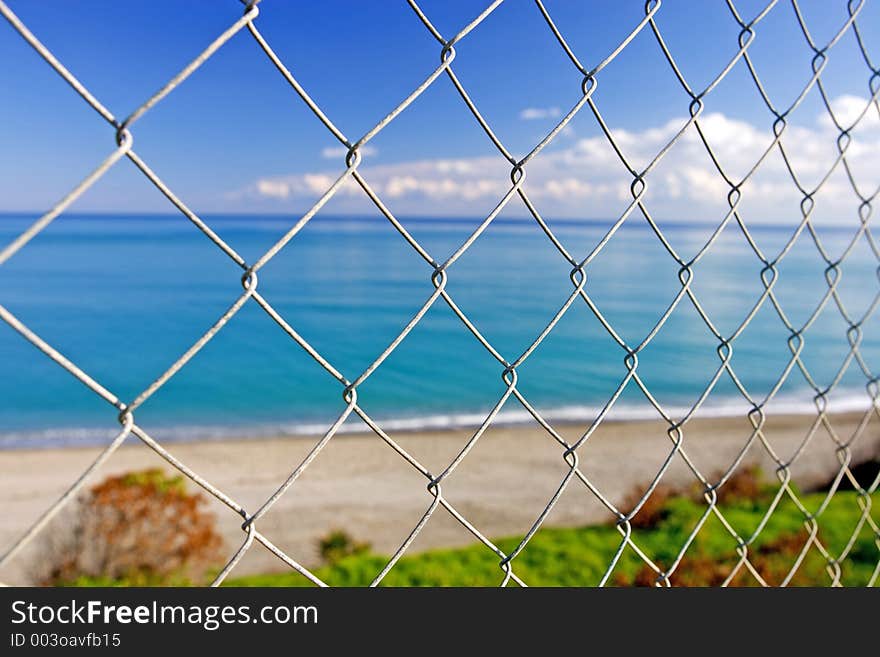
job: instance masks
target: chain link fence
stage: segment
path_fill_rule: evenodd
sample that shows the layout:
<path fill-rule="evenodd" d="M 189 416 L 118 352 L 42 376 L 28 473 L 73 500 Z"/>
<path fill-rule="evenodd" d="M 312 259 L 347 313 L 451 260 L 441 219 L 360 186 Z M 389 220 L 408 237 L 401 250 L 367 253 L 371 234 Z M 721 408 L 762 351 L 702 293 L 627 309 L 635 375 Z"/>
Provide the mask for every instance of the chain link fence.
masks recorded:
<path fill-rule="evenodd" d="M 318 586 L 326 585 L 315 573 L 260 532 L 260 520 L 292 488 L 349 417 L 356 414 L 400 458 L 425 478 L 427 509 L 371 583 L 379 585 L 441 506 L 498 559 L 500 584 L 526 584 L 516 570 L 517 559 L 567 489 L 582 486 L 614 515 L 621 539 L 600 583 L 607 584 L 622 554 L 631 549 L 655 575 L 655 584 L 666 585 L 705 522 L 714 515 L 727 531 L 739 557 L 724 584 L 746 568 L 760 584 L 767 584 L 751 559 L 754 542 L 780 503 L 789 499 L 801 511 L 808 538 L 782 584 L 793 578 L 807 550 L 817 550 L 825 560 L 830 584 L 841 585 L 841 565 L 849 556 L 858 533 L 869 526 L 880 556 L 880 528 L 871 514 L 871 500 L 879 481 L 859 482 L 852 473 L 852 449 L 878 411 L 879 382 L 860 351 L 864 325 L 880 300 L 880 290 L 863 316 L 849 313 L 836 288 L 850 252 L 863 239 L 880 263 L 880 251 L 868 223 L 879 188 L 865 192 L 856 184 L 847 157 L 852 132 L 869 112 L 879 112 L 880 73 L 865 46 L 858 18 L 866 1 L 846 3 L 849 16 L 827 43 L 815 42 L 796 0 L 791 0 L 802 36 L 812 52 L 812 75 L 796 98 L 785 108 L 772 103 L 748 51 L 765 18 L 781 4 L 773 0 L 752 17 L 744 16 L 732 0 L 726 2 L 731 19 L 740 28 L 734 55 L 705 88 L 694 89 L 682 73 L 656 19 L 663 8 L 660 0 L 646 2 L 643 17 L 611 52 L 599 62 L 585 62 L 569 41 L 565 25 L 558 24 L 542 1 L 536 1 L 540 22 L 550 32 L 581 79 L 579 100 L 523 158 L 513 155 L 493 131 L 455 72 L 456 47 L 482 23 L 490 23 L 502 0 L 494 1 L 455 34 L 442 34 L 415 0 L 408 0 L 412 10 L 437 44 L 439 65 L 366 134 L 353 138 L 343 133 L 306 90 L 260 32 L 260 6 L 252 1 L 208 47 L 126 118 L 118 118 L 76 77 L 2 1 L 0 11 L 8 23 L 108 125 L 115 144 L 105 159 L 72 190 L 0 252 L 0 267 L 13 257 L 123 158 L 129 160 L 205 237 L 241 268 L 241 291 L 230 293 L 231 304 L 204 334 L 133 400 L 122 400 L 0 305 L 0 318 L 46 356 L 106 402 L 118 417 L 120 432 L 67 490 L 0 559 L 0 566 L 17 556 L 50 522 L 130 436 L 144 443 L 175 469 L 242 517 L 243 540 L 212 583 L 219 586 L 257 542 Z M 306 213 L 293 223 L 280 239 L 252 263 L 219 237 L 140 157 L 134 147 L 134 125 L 239 32 L 249 34 L 298 97 L 345 149 L 344 170 Z M 137 410 L 191 360 L 247 304 L 255 304 L 338 383 L 345 407 L 304 459 L 258 508 L 247 508 L 192 469 L 136 421 Z M 434 290 L 390 344 L 362 372 L 346 376 L 297 332 L 295 319 L 282 316 L 258 288 L 261 271 L 351 178 L 406 242 L 423 260 Z M 444 260 L 427 251 L 402 224 L 360 170 L 366 146 L 431 86 L 449 83 L 511 171 L 509 189 L 474 231 Z M 462 326 L 496 360 L 507 389 L 451 462 L 441 472 L 431 472 L 377 423 L 359 401 L 358 389 L 396 349 L 434 304 L 448 304 Z M 454 265 L 516 196 L 521 200 L 548 240 L 533 247 L 555 249 L 570 268 L 571 294 L 527 348 L 513 360 L 502 355 L 458 306 L 447 289 Z M 521 404 L 556 444 L 567 471 L 551 499 L 515 548 L 504 553 L 446 498 L 443 484 L 465 459 L 511 397 Z M 585 258 L 567 251 L 530 197 L 526 182 L 530 164 L 587 107 L 630 178 L 631 202 Z M 518 389 L 519 369 L 574 304 L 585 304 L 619 347 L 625 366 L 625 376 L 578 440 L 567 442 Z M 687 97 L 689 118 L 644 168 L 636 168 L 606 122 L 595 93 L 606 69 L 642 33 L 652 34 Z M 625 221 L 644 220 L 679 268 L 680 291 L 654 326 L 639 344 L 625 342 L 592 299 L 587 271 Z M 627 386 L 637 386 L 666 425 L 671 450 L 634 508 L 621 510 L 591 481 L 578 454 L 582 445 L 589 440 Z M 678 255 L 644 201 L 654 169 L 688 129 L 695 129 L 720 178 L 728 189 L 726 214 L 691 258 Z M 679 304 L 691 304 L 717 342 L 718 366 L 704 392 L 683 415 L 674 416 L 658 402 L 639 374 L 639 355 L 656 336 Z M 700 127 L 706 99 L 735 66 L 744 64 L 772 119 L 772 141 L 742 178 L 732 178 Z M 724 335 L 715 326 L 691 288 L 692 276 L 723 230 L 731 224 L 742 232 L 761 264 L 762 296 L 733 332 Z M 686 536 L 673 561 L 662 568 L 636 540 L 631 522 L 677 458 L 686 463 L 706 502 L 699 521 Z M 750 407 L 747 416 L 751 429 L 736 460 L 718 478 L 705 475 L 689 457 L 686 445 L 687 425 L 721 377 L 729 377 Z M 751 235 L 749 221 L 739 213 L 744 187 L 773 151 L 781 155 L 800 198 L 798 223 L 780 251 L 765 255 Z M 773 388 L 761 398 L 751 396 L 731 364 L 734 343 L 762 307 L 770 304 L 789 333 L 789 363 Z M 750 446 L 759 445 L 775 463 L 779 486 L 760 523 L 751 535 L 739 535 L 718 504 L 719 492 L 740 467 Z M 787 158 L 786 128 L 807 94 L 816 89 L 835 128 L 837 154 L 816 186 L 807 187 Z M 780 265 L 799 236 L 807 232 L 824 262 L 827 289 L 806 322 L 796 326 L 787 318 L 774 289 Z M 799 371 L 811 387 L 817 412 L 799 448 L 787 458 L 776 453 L 764 433 L 768 405 L 788 378 Z M 834 112 L 821 75 L 837 44 L 849 32 L 858 42 L 872 96 L 855 119 L 846 125 Z M 811 218 L 815 196 L 834 172 L 843 169 L 850 183 L 859 220 L 846 250 L 837 258 L 828 254 Z M 837 377 L 825 383 L 814 380 L 803 359 L 806 333 L 826 306 L 835 307 L 845 322 L 849 351 Z M 840 466 L 822 506 L 816 511 L 807 510 L 792 482 L 792 471 L 805 447 L 820 431 L 831 439 Z M 862 372 L 870 406 L 852 435 L 839 435 L 827 410 L 827 398 L 852 360 Z M 841 551 L 831 552 L 818 535 L 823 513 L 842 481 L 853 486 L 862 512 L 850 539 Z M 880 558 L 869 583 L 875 584 L 880 573 Z"/>

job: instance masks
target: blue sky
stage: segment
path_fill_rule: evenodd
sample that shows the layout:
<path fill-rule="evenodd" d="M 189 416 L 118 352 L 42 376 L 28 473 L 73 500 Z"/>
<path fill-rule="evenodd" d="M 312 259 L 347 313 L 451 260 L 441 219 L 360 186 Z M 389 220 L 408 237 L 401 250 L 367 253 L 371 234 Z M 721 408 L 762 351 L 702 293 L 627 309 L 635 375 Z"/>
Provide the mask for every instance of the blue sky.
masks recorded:
<path fill-rule="evenodd" d="M 135 150 L 196 212 L 302 213 L 344 164 L 338 145 L 280 76 L 245 29 L 134 126 Z M 358 138 L 400 101 L 439 63 L 439 46 L 405 2 L 288 2 L 263 0 L 257 26 L 304 87 L 351 140 Z M 127 115 L 242 14 L 238 0 L 166 1 L 53 0 L 41 2 L 9 1 L 9 7 L 117 117 Z M 15 64 L 0 67 L 0 149 L 0 211 L 42 211 L 64 195 L 114 148 L 113 132 L 4 21 L 0 21 L 0 59 Z M 442 77 L 372 142 L 361 168 L 399 215 L 484 216 L 504 193 L 509 169 L 459 99 L 448 79 Z M 453 68 L 499 137 L 515 155 L 524 155 L 580 97 L 580 79 L 531 0 L 508 0 L 459 44 Z M 677 83 L 650 30 L 646 29 L 601 73 L 594 101 L 635 162 L 645 164 L 686 119 L 689 100 Z M 527 188 L 543 211 L 558 217 L 609 218 L 627 206 L 629 178 L 613 156 L 587 107 L 530 167 Z M 663 1 L 655 20 L 691 86 L 703 88 L 736 52 L 738 28 L 724 2 Z M 746 171 L 770 140 L 772 118 L 741 61 L 707 100 L 703 123 L 718 153 L 734 174 Z M 717 220 L 724 214 L 726 192 L 693 134 L 687 135 L 653 174 L 647 203 L 661 216 L 689 220 Z M 750 53 L 773 101 L 786 106 L 810 77 L 810 53 L 789 2 L 779 2 L 759 26 Z M 642 1 L 546 1 L 547 8 L 587 67 L 602 60 L 645 14 Z M 124 159 L 73 206 L 74 211 L 165 212 L 174 208 Z M 833 160 L 835 135 L 815 89 L 793 116 L 787 144 L 806 181 L 817 180 Z M 822 80 L 840 115 L 855 117 L 868 100 L 870 74 L 849 32 L 831 52 Z M 773 221 L 797 211 L 798 196 L 775 155 L 759 172 L 746 199 L 755 221 Z M 854 136 L 853 157 L 867 190 L 880 167 L 880 113 L 874 108 Z M 482 10 L 486 2 L 426 0 L 419 5 L 442 33 L 450 37 Z M 824 43 L 847 18 L 846 1 L 808 0 L 799 3 L 816 42 Z M 853 211 L 854 197 L 841 173 L 831 177 L 821 208 L 829 220 Z M 880 4 L 868 1 L 858 20 L 869 52 L 880 63 Z M 352 184 L 327 206 L 327 213 L 369 213 L 364 196 Z M 745 0 L 734 3 L 744 16 L 754 16 L 765 3 Z M 513 217 L 526 215 L 518 200 L 505 212 Z"/>

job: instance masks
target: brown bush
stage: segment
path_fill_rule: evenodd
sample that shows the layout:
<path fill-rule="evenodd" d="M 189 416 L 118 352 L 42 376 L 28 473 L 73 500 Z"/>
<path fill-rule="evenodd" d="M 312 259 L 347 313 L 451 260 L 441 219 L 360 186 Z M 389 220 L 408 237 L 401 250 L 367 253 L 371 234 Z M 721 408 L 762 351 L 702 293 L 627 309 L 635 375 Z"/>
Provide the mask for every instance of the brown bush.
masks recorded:
<path fill-rule="evenodd" d="M 782 534 L 774 540 L 760 547 L 749 554 L 749 560 L 763 580 L 772 586 L 779 586 L 787 575 L 809 539 L 809 534 L 804 530 Z M 789 582 L 789 586 L 817 586 L 824 574 L 824 568 L 820 567 L 817 573 L 803 564 Z M 752 574 L 743 568 L 732 581 L 731 586 L 755 585 L 757 582 Z"/>
<path fill-rule="evenodd" d="M 756 501 L 765 497 L 768 487 L 764 480 L 761 469 L 755 464 L 740 467 L 717 491 L 718 504 L 724 505 L 744 501 Z M 719 473 L 714 477 L 718 480 L 723 476 Z"/>
<path fill-rule="evenodd" d="M 720 586 L 729 575 L 732 569 L 731 565 L 717 561 L 711 557 L 699 555 L 693 557 L 687 556 L 683 557 L 675 571 L 670 577 L 670 584 L 679 587 L 713 587 Z M 658 582 L 658 574 L 645 563 L 634 575 L 630 576 L 621 573 L 616 576 L 615 581 L 616 586 L 633 586 L 637 587 L 656 586 Z"/>
<path fill-rule="evenodd" d="M 653 529 L 668 516 L 667 501 L 678 494 L 672 487 L 664 485 L 658 485 L 652 492 L 638 512 L 630 521 L 631 526 L 636 529 Z M 623 503 L 622 509 L 633 510 L 645 492 L 636 486 L 627 496 Z"/>
<path fill-rule="evenodd" d="M 159 469 L 150 469 L 107 478 L 80 497 L 72 524 L 65 537 L 51 545 L 47 557 L 48 571 L 42 579 L 45 584 L 56 585 L 86 580 L 117 581 L 131 585 L 163 585 L 201 582 L 209 570 L 217 566 L 221 556 L 222 540 L 215 528 L 215 517 L 204 509 L 206 502 L 204 495 L 187 493 L 182 476 L 169 477 Z"/>
<path fill-rule="evenodd" d="M 786 576 L 809 538 L 805 531 L 780 534 L 776 539 L 748 552 L 749 561 L 764 581 L 771 586 L 780 584 Z M 670 578 L 671 585 L 681 587 L 718 587 L 729 577 L 738 558 L 733 552 L 723 558 L 700 555 L 684 555 Z M 615 579 L 616 586 L 654 586 L 657 581 L 657 573 L 645 563 L 633 576 L 618 574 Z M 732 587 L 757 586 L 759 582 L 744 564 L 728 584 Z M 816 574 L 801 566 L 788 584 L 795 586 L 816 586 Z"/>

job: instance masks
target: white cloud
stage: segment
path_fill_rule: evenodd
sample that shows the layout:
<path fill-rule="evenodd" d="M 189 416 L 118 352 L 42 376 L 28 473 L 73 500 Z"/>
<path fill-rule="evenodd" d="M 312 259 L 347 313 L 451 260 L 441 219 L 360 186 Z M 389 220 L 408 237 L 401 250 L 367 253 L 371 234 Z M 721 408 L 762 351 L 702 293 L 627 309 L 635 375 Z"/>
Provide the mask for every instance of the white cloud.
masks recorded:
<path fill-rule="evenodd" d="M 866 104 L 866 99 L 852 95 L 843 95 L 831 101 L 831 108 L 838 121 L 844 128 L 848 128 L 851 124 L 857 120 L 864 109 Z M 821 117 L 820 121 L 822 125 L 829 128 L 833 128 L 833 121 L 826 111 Z"/>
<path fill-rule="evenodd" d="M 519 115 L 519 118 L 523 120 L 542 120 L 561 117 L 561 111 L 558 107 L 537 108 L 526 108 L 522 110 Z"/>
<path fill-rule="evenodd" d="M 335 179 L 331 174 L 315 173 L 310 173 L 302 175 L 260 179 L 255 183 L 254 188 L 259 196 L 282 200 L 295 197 L 319 195 L 332 185 Z"/>
<path fill-rule="evenodd" d="M 256 181 L 256 190 L 259 194 L 270 198 L 285 199 L 289 197 L 291 193 L 290 185 L 282 180 L 264 179 Z"/>
<path fill-rule="evenodd" d="M 348 149 L 343 146 L 336 146 L 334 147 L 325 147 L 321 152 L 321 156 L 326 159 L 344 159 L 348 152 Z M 377 155 L 378 150 L 370 144 L 363 146 L 359 149 L 359 151 L 363 157 Z"/>
<path fill-rule="evenodd" d="M 358 170 L 395 213 L 406 215 L 471 215 L 488 213 L 510 188 L 510 166 L 501 156 L 496 154 L 467 158 L 423 160 L 373 165 L 367 162 Z M 602 135 L 556 142 L 528 164 L 524 187 L 537 207 L 545 214 L 558 217 L 609 218 L 618 216 L 632 199 L 630 188 L 632 178 Z M 714 168 L 696 130 L 690 128 L 647 177 L 648 189 L 645 202 L 655 216 L 686 220 L 715 220 L 724 215 L 729 187 Z M 734 181 L 745 175 L 772 141 L 771 125 L 757 126 L 716 112 L 700 116 L 701 129 L 723 167 Z M 780 155 L 774 149 L 742 191 L 751 221 L 780 221 L 790 215 L 799 219 L 798 203 L 802 199 Z M 801 182 L 809 189 L 820 180 L 835 160 L 837 131 L 826 116 L 818 116 L 811 126 L 791 125 L 782 136 L 785 149 Z M 271 201 L 308 205 L 329 188 L 342 169 L 262 178 L 242 192 L 246 195 Z M 863 194 L 872 194 L 880 179 L 880 112 L 873 106 L 854 132 L 847 159 Z M 686 122 L 685 116 L 639 130 L 612 130 L 612 134 L 631 164 L 641 171 Z M 825 211 L 853 216 L 858 203 L 840 165 L 816 197 Z M 338 191 L 335 209 L 341 211 L 358 212 L 370 207 L 370 201 L 351 178 Z M 845 95 L 831 105 L 845 126 L 860 115 L 869 100 Z M 526 209 L 514 199 L 512 214 L 526 215 Z"/>

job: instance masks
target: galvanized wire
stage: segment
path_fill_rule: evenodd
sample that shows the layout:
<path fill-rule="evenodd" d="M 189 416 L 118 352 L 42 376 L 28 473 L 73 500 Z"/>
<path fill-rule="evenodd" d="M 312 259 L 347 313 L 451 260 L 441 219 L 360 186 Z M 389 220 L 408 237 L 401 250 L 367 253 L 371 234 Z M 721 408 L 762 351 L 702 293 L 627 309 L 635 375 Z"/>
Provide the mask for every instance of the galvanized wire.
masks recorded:
<path fill-rule="evenodd" d="M 880 186 L 869 193 L 858 188 L 847 157 L 852 132 L 872 110 L 880 113 L 880 73 L 866 48 L 858 19 L 865 2 L 847 2 L 848 17 L 826 44 L 816 44 L 796 0 L 791 2 L 799 28 L 812 54 L 810 79 L 789 106 L 780 109 L 771 101 L 748 49 L 779 0 L 772 0 L 751 19 L 744 18 L 732 0 L 726 2 L 731 18 L 740 30 L 730 59 L 703 89 L 695 90 L 683 74 L 656 18 L 662 13 L 661 0 L 648 0 L 642 17 L 610 52 L 591 68 L 576 51 L 543 2 L 537 0 L 536 25 L 545 24 L 578 76 L 579 99 L 525 156 L 515 157 L 493 130 L 453 69 L 456 48 L 479 24 L 488 23 L 503 0 L 496 0 L 449 38 L 439 31 L 415 0 L 406 1 L 429 35 L 439 45 L 440 63 L 384 117 L 357 139 L 347 138 L 298 80 L 258 29 L 258 2 L 247 2 L 241 17 L 230 17 L 230 26 L 164 85 L 124 119 L 117 119 L 0 0 L 0 15 L 112 129 L 113 146 L 104 160 L 59 202 L 0 252 L 2 267 L 121 159 L 127 158 L 208 240 L 241 268 L 241 291 L 230 297 L 230 306 L 195 342 L 131 401 L 123 401 L 0 305 L 0 318 L 41 352 L 113 407 L 122 429 L 64 494 L 0 557 L 0 567 L 13 558 L 40 533 L 130 435 L 141 441 L 177 470 L 241 517 L 244 538 L 212 584 L 220 585 L 256 542 L 318 586 L 326 585 L 315 573 L 278 547 L 257 528 L 260 520 L 287 493 L 352 415 L 358 416 L 383 442 L 426 480 L 426 511 L 371 583 L 378 586 L 441 507 L 499 559 L 499 583 L 527 585 L 514 569 L 515 560 L 543 524 L 563 493 L 575 482 L 613 514 L 622 539 L 600 583 L 607 584 L 625 550 L 632 550 L 656 575 L 656 584 L 666 586 L 706 521 L 714 515 L 729 534 L 739 559 L 724 583 L 728 584 L 745 568 L 761 585 L 768 585 L 749 557 L 749 550 L 783 499 L 788 497 L 802 513 L 808 538 L 782 583 L 789 583 L 812 548 L 825 558 L 830 585 L 841 585 L 841 566 L 865 525 L 870 528 L 879 552 L 871 584 L 880 576 L 880 528 L 871 515 L 871 498 L 880 481 L 858 482 L 850 469 L 853 444 L 863 436 L 872 417 L 880 418 L 878 379 L 860 351 L 864 325 L 880 303 L 880 288 L 862 316 L 852 316 L 837 291 L 842 269 L 853 249 L 863 240 L 880 264 L 880 250 L 868 224 Z M 133 148 L 132 127 L 238 33 L 246 30 L 296 95 L 346 150 L 339 175 L 320 197 L 266 252 L 250 263 L 180 199 Z M 134 419 L 136 410 L 172 378 L 249 303 L 255 303 L 290 338 L 340 384 L 342 411 L 286 480 L 256 508 L 247 508 L 180 460 Z M 311 345 L 259 290 L 259 271 L 284 249 L 350 178 L 427 265 L 425 273 L 435 289 L 392 341 L 359 373 L 347 376 Z M 510 171 L 510 187 L 472 233 L 445 259 L 435 257 L 408 232 L 361 171 L 366 145 L 441 78 L 447 79 Z M 358 400 L 358 390 L 440 300 L 452 310 L 468 333 L 497 361 L 505 389 L 474 433 L 440 473 L 434 475 L 372 418 Z M 520 199 L 560 257 L 570 266 L 571 292 L 527 348 L 509 359 L 491 343 L 449 294 L 448 285 L 453 267 L 516 196 Z M 556 444 L 567 471 L 549 500 L 517 546 L 506 554 L 448 500 L 443 484 L 468 455 L 512 398 L 521 405 Z M 592 250 L 581 258 L 568 251 L 528 194 L 527 167 L 586 106 L 630 179 L 631 201 Z M 568 442 L 517 387 L 520 368 L 575 304 L 583 303 L 621 350 L 624 372 L 613 393 L 576 441 Z M 650 33 L 688 100 L 688 118 L 642 169 L 635 166 L 607 123 L 595 94 L 604 71 L 638 36 Z M 587 270 L 624 224 L 640 217 L 649 225 L 658 242 L 678 268 L 680 287 L 656 323 L 636 345 L 623 339 L 592 298 Z M 671 447 L 662 464 L 632 509 L 620 510 L 589 477 L 578 454 L 629 386 L 635 386 L 666 424 Z M 678 254 L 647 206 L 646 195 L 653 170 L 689 130 L 696 132 L 720 179 L 729 187 L 726 214 L 692 257 Z M 717 342 L 718 367 L 695 402 L 683 414 L 674 415 L 660 404 L 638 372 L 640 355 L 686 299 Z M 740 180 L 732 177 L 700 124 L 706 99 L 736 65 L 745 66 L 771 118 L 772 141 Z M 700 262 L 727 227 L 735 224 L 762 267 L 757 282 L 764 291 L 734 331 L 724 335 L 708 315 L 691 285 Z M 634 540 L 631 522 L 677 458 L 685 464 L 702 490 L 706 505 L 672 561 L 661 566 Z M 728 377 L 749 407 L 747 418 L 753 427 L 734 461 L 714 482 L 701 472 L 687 452 L 685 428 L 723 377 Z M 763 253 L 740 210 L 745 186 L 774 151 L 783 158 L 792 183 L 800 195 L 800 221 L 778 254 Z M 750 393 L 731 364 L 735 341 L 768 302 L 789 334 L 790 359 L 770 391 L 760 397 Z M 718 492 L 742 464 L 747 452 L 757 442 L 775 464 L 780 486 L 757 528 L 748 536 L 740 536 L 718 506 Z M 837 132 L 835 143 L 838 153 L 814 188 L 805 187 L 788 155 L 784 139 L 790 118 L 812 89 L 816 89 Z M 779 266 L 805 231 L 825 264 L 827 289 L 805 322 L 795 326 L 784 311 L 775 290 Z M 844 126 L 835 114 L 821 76 L 838 42 L 847 32 L 853 33 L 865 65 L 871 97 L 854 122 Z M 817 415 L 793 455 L 778 455 L 765 435 L 766 407 L 796 371 L 813 391 Z M 811 219 L 816 195 L 837 169 L 843 169 L 858 203 L 859 224 L 843 254 L 832 259 Z M 819 383 L 804 362 L 805 334 L 831 301 L 845 322 L 849 350 L 831 382 Z M 792 485 L 792 467 L 821 429 L 831 442 L 840 466 L 822 505 L 811 513 Z M 844 478 L 856 489 L 861 512 L 858 524 L 841 552 L 833 555 L 817 536 L 822 515 Z M 870 406 L 851 436 L 839 435 L 827 410 L 828 399 L 853 361 L 864 376 Z"/>

